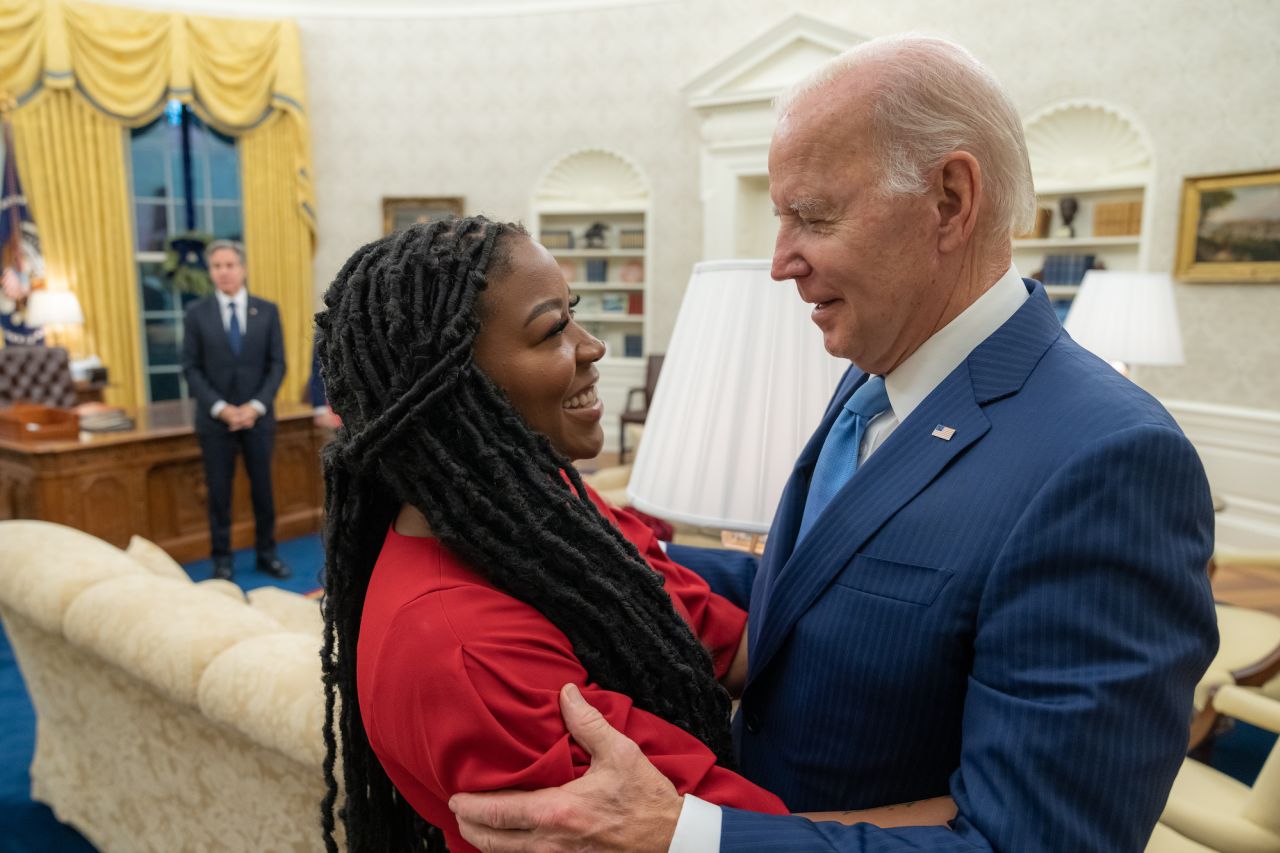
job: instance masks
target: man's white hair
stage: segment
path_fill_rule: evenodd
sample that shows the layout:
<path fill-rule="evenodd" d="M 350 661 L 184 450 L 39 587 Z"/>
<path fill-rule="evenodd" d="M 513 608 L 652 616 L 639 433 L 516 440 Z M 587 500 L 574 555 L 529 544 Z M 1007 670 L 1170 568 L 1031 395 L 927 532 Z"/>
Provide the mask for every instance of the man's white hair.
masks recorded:
<path fill-rule="evenodd" d="M 780 97 L 777 104 L 779 115 L 785 114 L 798 99 L 846 76 L 874 66 L 875 77 L 869 117 L 872 141 L 883 169 L 880 190 L 893 194 L 918 194 L 927 190 L 926 177 L 953 151 L 967 151 L 979 162 L 988 207 L 984 226 L 991 238 L 1002 239 L 1029 230 L 1034 223 L 1036 203 L 1022 123 L 1013 104 L 993 74 L 965 49 L 941 38 L 913 34 L 877 38 L 854 47 L 829 61 Z"/>

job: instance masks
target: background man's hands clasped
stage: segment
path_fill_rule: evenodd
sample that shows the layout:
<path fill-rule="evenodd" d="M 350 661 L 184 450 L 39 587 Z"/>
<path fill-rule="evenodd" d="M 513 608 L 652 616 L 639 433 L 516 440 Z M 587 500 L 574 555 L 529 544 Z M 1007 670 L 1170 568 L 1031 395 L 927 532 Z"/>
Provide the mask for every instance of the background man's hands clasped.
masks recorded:
<path fill-rule="evenodd" d="M 228 404 L 218 413 L 218 418 L 227 424 L 231 431 L 237 431 L 252 428 L 259 417 L 257 410 L 252 406 L 248 404 L 237 406 Z"/>

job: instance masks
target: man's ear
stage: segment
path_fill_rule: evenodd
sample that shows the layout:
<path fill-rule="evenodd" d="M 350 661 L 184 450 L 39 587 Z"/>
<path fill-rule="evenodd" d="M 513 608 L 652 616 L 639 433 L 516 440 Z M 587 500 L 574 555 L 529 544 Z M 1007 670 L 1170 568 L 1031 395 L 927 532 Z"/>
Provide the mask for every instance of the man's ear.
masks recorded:
<path fill-rule="evenodd" d="M 973 155 L 965 151 L 955 151 L 947 157 L 937 171 L 937 201 L 939 218 L 938 247 L 942 253 L 951 253 L 963 249 L 968 243 L 976 227 L 979 213 L 984 200 L 981 167 Z"/>

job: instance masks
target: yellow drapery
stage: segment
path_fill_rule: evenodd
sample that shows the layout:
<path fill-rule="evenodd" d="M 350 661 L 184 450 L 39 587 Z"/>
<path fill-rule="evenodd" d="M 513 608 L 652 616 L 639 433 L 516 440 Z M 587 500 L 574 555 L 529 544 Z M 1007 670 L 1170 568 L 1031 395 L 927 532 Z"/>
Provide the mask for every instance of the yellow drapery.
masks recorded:
<path fill-rule="evenodd" d="M 14 144 L 30 207 L 37 212 L 48 287 L 76 292 L 85 315 L 87 344 L 110 368 L 115 379 L 111 401 L 132 407 L 144 401 L 137 380 L 124 382 L 123 377 L 141 377 L 138 292 L 134 262 L 130 202 L 125 175 L 123 133 L 118 123 L 95 111 L 71 91 L 45 91 L 13 116 Z"/>
<path fill-rule="evenodd" d="M 17 142 L 19 171 L 43 240 L 48 267 L 61 270 L 84 304 L 88 334 L 111 369 L 118 403 L 143 400 L 137 342 L 137 272 L 132 260 L 133 228 L 131 211 L 123 212 L 123 254 L 77 254 L 120 235 L 86 210 L 81 197 L 92 197 L 107 210 L 118 191 L 128 200 L 122 128 L 145 125 L 159 115 L 170 97 L 188 103 L 205 122 L 239 139 L 246 243 L 251 290 L 280 304 L 290 370 L 280 393 L 284 399 L 299 399 L 309 371 L 313 296 L 311 265 L 315 234 L 305 93 L 297 26 L 291 21 L 234 20 L 95 5 L 65 0 L 0 0 L 0 105 L 11 111 L 16 135 L 32 142 Z M 43 182 L 64 181 L 67 173 L 35 164 L 56 154 L 20 150 L 44 140 L 77 134 L 79 125 L 57 124 L 77 112 L 46 105 L 50 90 L 86 102 L 116 122 L 118 175 L 107 174 L 102 153 L 100 167 L 85 171 L 95 183 L 78 185 L 74 194 Z M 134 336 L 133 359 L 103 347 L 126 334 Z M 97 243 L 73 235 L 93 226 L 103 233 Z M 45 123 L 45 138 L 17 129 Z M 101 307 L 131 304 L 133 313 Z"/>

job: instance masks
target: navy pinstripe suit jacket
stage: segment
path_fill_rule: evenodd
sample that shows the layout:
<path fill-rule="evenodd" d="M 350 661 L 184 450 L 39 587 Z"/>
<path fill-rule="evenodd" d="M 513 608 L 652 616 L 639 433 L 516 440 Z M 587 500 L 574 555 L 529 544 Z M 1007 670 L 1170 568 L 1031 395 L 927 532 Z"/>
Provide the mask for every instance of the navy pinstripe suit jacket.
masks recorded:
<path fill-rule="evenodd" d="M 865 462 L 798 546 L 795 540 L 813 467 L 830 424 L 865 374 L 851 368 L 798 462 L 782 498 L 750 597 L 750 674 L 733 727 L 745 776 L 775 792 L 795 811 L 852 809 L 952 794 L 960 811 L 953 830 L 941 827 L 886 830 L 724 810 L 722 850 L 859 850 L 1142 851 L 1186 750 L 1192 691 L 1218 646 L 1215 617 L 1205 569 L 1214 536 L 1209 488 L 1195 450 L 1160 404 L 1068 338 L 1038 283 L 1026 282 L 1031 295 L 1018 312 L 953 371 Z M 938 424 L 956 429 L 950 441 L 931 436 Z"/>

